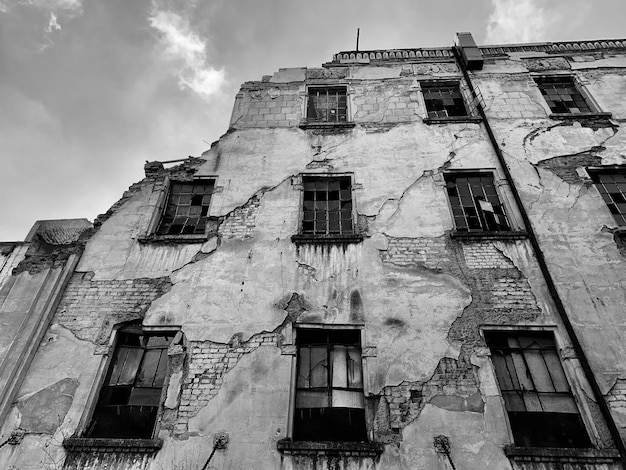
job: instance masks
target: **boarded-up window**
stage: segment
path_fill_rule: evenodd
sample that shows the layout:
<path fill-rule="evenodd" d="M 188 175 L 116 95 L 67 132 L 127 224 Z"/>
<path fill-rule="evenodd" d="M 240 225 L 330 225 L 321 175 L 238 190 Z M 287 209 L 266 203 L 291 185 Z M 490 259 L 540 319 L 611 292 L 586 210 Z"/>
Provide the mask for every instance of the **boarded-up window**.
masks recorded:
<path fill-rule="evenodd" d="M 498 383 L 503 397 L 513 433 L 515 444 L 522 447 L 588 447 L 590 443 L 568 383 L 551 332 L 486 332 L 485 337 L 490 349 Z"/>
<path fill-rule="evenodd" d="M 551 77 L 542 77 L 534 78 L 552 112 L 569 114 L 586 113 L 591 112 L 591 110 L 575 83 L 573 77 L 567 76 L 555 76 Z"/>
<path fill-rule="evenodd" d="M 107 375 L 98 400 L 88 432 L 89 437 L 125 438 L 150 438 L 155 424 L 167 367 L 167 349 L 172 338 L 168 335 L 144 335 L 138 327 L 127 327 L 119 332 L 116 346 Z"/>
<path fill-rule="evenodd" d="M 360 337 L 360 330 L 317 330 L 299 329 L 297 335 L 298 355 L 294 433 L 294 440 L 340 441 L 366 441 L 366 434 Z"/>
<path fill-rule="evenodd" d="M 347 122 L 347 100 L 346 87 L 312 87 L 308 90 L 307 113 L 307 120 L 311 122 Z"/>
<path fill-rule="evenodd" d="M 601 195 L 615 219 L 618 225 L 626 225 L 626 172 L 622 171 L 602 172 L 590 172 L 590 175 Z"/>
<path fill-rule="evenodd" d="M 342 235 L 354 233 L 352 214 L 352 197 L 351 180 L 350 176 L 332 177 L 303 176 L 303 183 L 304 190 L 303 197 L 303 207 L 302 234 L 313 235 Z"/>
<path fill-rule="evenodd" d="M 451 207 L 456 228 L 459 231 L 510 231 L 510 226 L 494 185 L 493 176 L 489 173 L 461 174 L 445 174 L 447 192 Z"/>
<path fill-rule="evenodd" d="M 209 207 L 214 187 L 214 180 L 202 180 L 204 181 L 182 182 L 175 182 L 171 183 L 167 204 L 158 228 L 157 235 L 204 234 L 208 218 Z"/>
<path fill-rule="evenodd" d="M 438 82 L 424 82 L 421 84 L 426 108 L 429 118 L 437 118 L 460 117 L 468 115 L 462 95 L 460 91 L 459 84 L 455 82 L 446 83 Z"/>

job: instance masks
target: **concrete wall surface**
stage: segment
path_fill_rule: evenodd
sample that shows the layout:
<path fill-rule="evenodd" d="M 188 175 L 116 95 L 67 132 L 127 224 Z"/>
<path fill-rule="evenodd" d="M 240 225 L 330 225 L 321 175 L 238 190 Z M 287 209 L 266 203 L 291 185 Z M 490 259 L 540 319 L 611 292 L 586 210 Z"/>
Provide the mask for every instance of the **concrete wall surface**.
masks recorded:
<path fill-rule="evenodd" d="M 133 185 L 88 233 L 81 228 L 70 242 L 80 247 L 49 317 L 0 430 L 0 469 L 201 470 L 210 457 L 209 469 L 353 470 L 388 469 L 538 470 L 555 468 L 616 470 L 622 467 L 614 435 L 599 405 L 607 403 L 618 431 L 626 438 L 626 375 L 624 294 L 626 254 L 619 227 L 591 180 L 587 167 L 626 165 L 626 137 L 620 127 L 626 116 L 626 44 L 576 46 L 567 42 L 561 50 L 546 46 L 483 47 L 484 68 L 469 72 L 513 179 L 509 181 L 472 101 L 471 87 L 448 49 L 340 53 L 322 68 L 283 69 L 259 81 L 245 83 L 236 97 L 229 131 L 202 156 L 174 165 L 148 162 L 145 179 Z M 589 444 L 582 448 L 553 449 L 516 446 L 484 331 L 550 331 Z M 334 330 L 359 330 L 367 439 L 362 442 L 314 442 L 293 440 L 298 333 L 305 329 Z M 116 346 L 119 328 L 139 321 L 145 331 L 173 335 L 158 414 L 151 440 L 90 439 L 90 422 Z M 351 178 L 355 236 L 336 239 L 301 236 L 303 177 L 334 175 Z M 495 233 L 461 233 L 453 218 L 445 175 L 476 173 L 491 175 L 511 230 Z M 172 181 L 189 182 L 195 179 L 214 179 L 205 235 L 163 236 L 156 232 Z M 71 266 L 57 251 L 44 247 L 37 256 L 24 254 L 0 287 L 0 312 L 3 325 L 15 324 L 28 306 L 20 286 Z M 554 116 L 533 78 L 559 74 L 573 77 L 594 110 L 583 116 Z M 313 86 L 345 87 L 348 121 L 336 124 L 307 121 L 307 95 Z M 458 84 L 469 114 L 456 119 L 429 119 L 423 89 L 432 81 Z M 585 376 L 582 358 L 567 331 L 539 265 L 543 255 L 594 377 Z M 534 251 L 528 234 L 532 228 L 543 254 Z M 590 380 L 598 383 L 602 396 L 594 395 Z M 10 346 L 2 335 L 0 354 Z M 522 213 L 527 212 L 531 226 L 524 226 Z"/>

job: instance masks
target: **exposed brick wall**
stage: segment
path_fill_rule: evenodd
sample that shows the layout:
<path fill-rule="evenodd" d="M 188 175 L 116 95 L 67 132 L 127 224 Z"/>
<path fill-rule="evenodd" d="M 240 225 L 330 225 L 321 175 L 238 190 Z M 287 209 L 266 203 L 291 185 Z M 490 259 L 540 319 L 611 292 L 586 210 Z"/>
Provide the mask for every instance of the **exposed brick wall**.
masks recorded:
<path fill-rule="evenodd" d="M 560 178 L 569 184 L 580 183 L 582 182 L 581 178 L 575 170 L 580 167 L 595 166 L 600 165 L 602 161 L 601 157 L 588 154 L 580 154 L 582 155 L 559 156 L 537 162 L 538 167 L 550 170 Z"/>
<path fill-rule="evenodd" d="M 114 325 L 121 322 L 142 318 L 145 312 L 153 301 L 170 290 L 172 284 L 169 277 L 120 280 L 92 281 L 93 273 L 76 273 L 69 282 L 56 312 L 55 321 L 69 329 L 78 337 L 85 340 L 93 341 L 99 344 L 107 344 Z"/>
<path fill-rule="evenodd" d="M 535 84 L 526 74 L 522 74 L 515 76 L 508 74 L 504 75 L 493 75 L 485 76 L 485 80 L 494 80 L 502 82 L 502 89 L 498 93 L 490 91 L 488 85 L 482 86 L 479 80 L 478 87 L 482 93 L 485 103 L 486 112 L 489 118 L 502 119 L 519 119 L 523 118 L 534 119 L 546 119 L 547 113 L 542 102 L 541 92 L 537 89 Z"/>
<path fill-rule="evenodd" d="M 189 419 L 197 414 L 218 392 L 223 382 L 223 376 L 235 367 L 244 354 L 249 353 L 262 346 L 278 346 L 278 333 L 262 333 L 253 336 L 245 343 L 227 345 L 208 341 L 200 342 L 191 342 L 187 349 L 189 353 L 188 360 L 188 370 L 183 385 L 177 419 L 174 430 L 176 434 L 181 434 L 187 431 L 187 424 Z"/>
<path fill-rule="evenodd" d="M 381 251 L 380 255 L 383 262 L 403 266 L 409 266 L 422 265 L 432 269 L 437 269 L 450 262 L 449 251 L 446 245 L 446 241 L 444 237 L 432 238 L 397 238 L 387 236 L 388 246 L 386 251 Z"/>
<path fill-rule="evenodd" d="M 413 79 L 403 79 L 379 81 L 370 81 L 353 84 L 352 107 L 352 120 L 356 122 L 360 121 L 389 123 L 418 121 L 422 119 L 423 109 L 421 105 L 420 91 L 411 87 Z"/>
<path fill-rule="evenodd" d="M 240 113 L 240 117 L 233 123 L 233 127 L 241 128 L 250 127 L 283 127 L 298 126 L 302 117 L 302 99 L 299 95 L 299 85 L 279 85 L 274 83 L 252 82 L 243 85 L 237 99 L 235 112 Z"/>
<path fill-rule="evenodd" d="M 257 195 L 249 200 L 246 204 L 233 210 L 220 225 L 218 232 L 223 238 L 247 238 L 252 236 L 255 226 L 256 218 L 260 203 L 260 198 Z"/>
<path fill-rule="evenodd" d="M 496 247 L 492 242 L 472 242 L 470 243 L 463 243 L 462 246 L 464 257 L 467 267 L 471 269 L 492 268 L 513 268 L 514 266 L 511 261 L 504 256 Z"/>

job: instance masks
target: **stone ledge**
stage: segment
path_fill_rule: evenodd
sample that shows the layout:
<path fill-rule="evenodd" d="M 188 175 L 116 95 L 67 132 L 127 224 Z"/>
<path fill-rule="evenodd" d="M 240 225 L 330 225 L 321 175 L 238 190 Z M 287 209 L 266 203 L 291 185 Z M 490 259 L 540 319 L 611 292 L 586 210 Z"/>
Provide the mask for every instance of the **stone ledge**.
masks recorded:
<path fill-rule="evenodd" d="M 293 236 L 292 234 L 291 241 L 297 245 L 302 244 L 338 244 L 361 243 L 364 237 L 360 234 L 340 235 L 312 235 L 298 234 Z"/>
<path fill-rule="evenodd" d="M 484 239 L 495 240 L 526 239 L 528 236 L 527 232 L 522 230 L 516 231 L 478 231 L 468 232 L 455 230 L 450 233 L 450 237 L 454 239 L 469 240 L 473 241 L 478 240 L 486 240 Z"/>
<path fill-rule="evenodd" d="M 67 451 L 74 452 L 88 452 L 121 453 L 150 453 L 158 451 L 162 447 L 163 443 L 162 439 L 126 439 L 104 438 L 78 438 L 66 438 L 63 442 L 63 446 Z"/>
<path fill-rule="evenodd" d="M 309 455 L 313 456 L 326 455 L 352 455 L 360 457 L 378 457 L 384 450 L 385 444 L 378 442 L 349 442 L 327 441 L 293 441 L 289 439 L 282 439 L 277 442 L 277 448 L 279 452 L 288 455 Z"/>
<path fill-rule="evenodd" d="M 517 447 L 513 445 L 508 445 L 504 447 L 504 452 L 507 457 L 513 460 L 521 462 L 553 462 L 567 464 L 577 463 L 578 464 L 596 464 L 617 462 L 621 459 L 618 449 L 567 448 L 545 448 Z"/>
<path fill-rule="evenodd" d="M 482 118 L 478 117 L 466 116 L 455 116 L 451 117 L 429 118 L 424 118 L 423 121 L 426 124 L 439 124 L 462 123 L 478 123 L 482 122 Z"/>
<path fill-rule="evenodd" d="M 137 241 L 141 243 L 161 243 L 165 244 L 196 243 L 203 243 L 208 240 L 209 237 L 216 235 L 214 232 L 209 234 L 201 234 L 173 235 L 157 235 L 155 234 L 147 236 L 138 237 Z"/>
<path fill-rule="evenodd" d="M 351 128 L 355 127 L 355 122 L 319 122 L 304 120 L 300 122 L 299 127 L 302 129 L 334 129 Z"/>
<path fill-rule="evenodd" d="M 566 120 L 589 119 L 609 119 L 612 117 L 612 113 L 608 112 L 593 112 L 591 113 L 551 113 L 549 116 L 550 119 L 559 120 Z"/>

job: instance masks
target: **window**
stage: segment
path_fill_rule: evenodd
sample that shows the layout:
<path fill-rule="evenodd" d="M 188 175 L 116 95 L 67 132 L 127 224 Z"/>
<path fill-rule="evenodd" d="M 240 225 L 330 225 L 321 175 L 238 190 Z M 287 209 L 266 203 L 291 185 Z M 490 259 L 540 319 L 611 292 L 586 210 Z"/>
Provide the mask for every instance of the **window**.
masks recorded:
<path fill-rule="evenodd" d="M 347 95 L 345 86 L 337 87 L 310 87 L 308 90 L 307 113 L 307 122 L 338 123 L 347 122 Z"/>
<path fill-rule="evenodd" d="M 323 236 L 354 234 L 352 214 L 352 197 L 351 176 L 343 176 L 329 177 L 323 176 L 303 176 L 303 215 L 301 233 L 304 235 Z"/>
<path fill-rule="evenodd" d="M 511 231 L 510 226 L 495 187 L 492 174 L 486 173 L 465 173 L 461 174 L 446 174 L 445 179 L 447 191 L 457 232 L 485 231 Z"/>
<path fill-rule="evenodd" d="M 616 221 L 618 225 L 626 225 L 626 172 L 622 171 L 604 172 L 590 172 L 589 173 L 592 180 L 595 184 Z"/>
<path fill-rule="evenodd" d="M 294 428 L 294 439 L 313 441 L 366 441 L 366 433 L 360 338 L 360 330 L 320 330 L 298 329 L 296 338 L 298 359 L 297 364 L 296 398 Z"/>
<path fill-rule="evenodd" d="M 498 384 L 504 400 L 514 438 L 515 445 L 521 447 L 589 447 L 590 443 L 568 383 L 551 332 L 485 332 L 485 338 L 490 349 Z"/>
<path fill-rule="evenodd" d="M 195 234 L 203 235 L 205 233 L 208 217 L 209 206 L 214 187 L 214 180 L 201 180 L 203 181 L 175 182 L 171 183 L 166 207 L 156 233 L 159 235 L 172 235 Z"/>
<path fill-rule="evenodd" d="M 571 76 L 553 76 L 551 77 L 537 77 L 535 80 L 552 112 L 559 114 L 573 114 L 594 112 L 587 103 Z"/>
<path fill-rule="evenodd" d="M 161 398 L 162 389 L 167 368 L 167 350 L 173 335 L 149 335 L 143 333 L 138 325 L 121 329 L 118 334 L 115 350 L 87 433 L 88 437 L 117 438 L 151 438 L 153 433 Z"/>
<path fill-rule="evenodd" d="M 437 118 L 460 117 L 468 116 L 467 110 L 460 90 L 458 82 L 425 82 L 421 84 L 426 108 L 429 118 Z"/>

